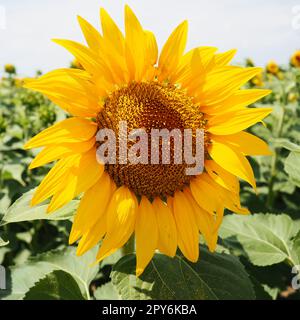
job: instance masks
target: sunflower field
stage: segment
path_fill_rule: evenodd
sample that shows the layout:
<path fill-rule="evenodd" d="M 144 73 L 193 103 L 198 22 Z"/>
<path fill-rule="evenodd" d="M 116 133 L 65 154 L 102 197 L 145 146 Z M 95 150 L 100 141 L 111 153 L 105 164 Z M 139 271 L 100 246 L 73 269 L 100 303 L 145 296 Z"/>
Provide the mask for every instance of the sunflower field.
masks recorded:
<path fill-rule="evenodd" d="M 221 300 L 300 300 L 300 101 L 300 51 L 296 51 L 285 65 L 278 65 L 275 61 L 271 61 L 245 85 L 243 89 L 270 89 L 271 93 L 249 107 L 252 108 L 269 108 L 273 111 L 262 121 L 246 130 L 268 143 L 272 155 L 247 157 L 254 171 L 257 188 L 256 192 L 247 182 L 241 181 L 240 189 L 241 205 L 249 210 L 251 214 L 234 214 L 226 209 L 220 228 L 216 247 L 213 253 L 200 236 L 199 240 L 199 260 L 191 262 L 178 248 L 175 257 L 169 257 L 157 251 L 143 272 L 136 276 L 136 257 L 133 241 L 129 240 L 125 246 L 95 263 L 95 258 L 99 249 L 99 243 L 82 255 L 77 255 L 76 242 L 69 245 L 69 237 L 82 194 L 76 197 L 65 205 L 49 213 L 47 209 L 50 200 L 44 200 L 32 207 L 31 200 L 37 188 L 53 165 L 48 163 L 42 167 L 28 168 L 41 149 L 29 150 L 23 147 L 32 137 L 54 124 L 69 118 L 68 114 L 41 93 L 24 87 L 27 80 L 19 77 L 16 67 L 10 64 L 3 66 L 5 74 L 0 83 L 0 269 L 0 299 L 11 300 Z M 241 67 L 256 67 L 252 59 L 247 59 Z M 82 66 L 75 60 L 71 66 L 72 70 L 82 70 Z M 247 148 L 251 151 L 256 147 L 248 144 Z"/>

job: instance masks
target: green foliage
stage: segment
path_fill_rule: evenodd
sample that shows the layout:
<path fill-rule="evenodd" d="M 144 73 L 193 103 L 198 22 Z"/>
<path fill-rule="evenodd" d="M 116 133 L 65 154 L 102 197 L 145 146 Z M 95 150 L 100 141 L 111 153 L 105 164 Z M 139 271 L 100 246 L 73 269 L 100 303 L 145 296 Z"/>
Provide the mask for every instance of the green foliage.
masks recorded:
<path fill-rule="evenodd" d="M 266 266 L 282 262 L 286 260 L 296 266 L 292 256 L 293 239 L 299 231 L 300 221 L 295 222 L 288 216 L 283 214 L 279 215 L 265 214 L 256 214 L 251 216 L 235 216 L 231 215 L 224 218 L 220 232 L 221 237 L 229 247 L 234 248 L 238 246 L 242 247 L 241 253 L 248 258 L 251 263 L 258 266 Z"/>
<path fill-rule="evenodd" d="M 76 256 L 74 247 L 65 247 L 67 248 L 47 252 L 31 258 L 27 262 L 17 266 L 10 267 L 8 271 L 7 283 L 7 290 L 0 290 L 0 296 L 3 299 L 23 299 L 28 291 L 35 286 L 38 281 L 44 278 L 49 274 L 56 270 L 60 270 L 68 273 L 74 278 L 82 293 L 86 300 L 90 297 L 89 290 L 89 286 L 91 282 L 95 277 L 98 271 L 98 265 L 91 266 L 95 259 L 96 250 L 91 250 L 82 257 L 78 257 Z M 44 285 L 43 281 L 40 285 Z"/>
<path fill-rule="evenodd" d="M 129 255 L 124 257 L 114 266 L 112 274 L 112 282 L 117 288 L 119 295 L 124 299 L 166 299 L 175 300 L 179 299 L 194 300 L 200 300 L 211 299 L 209 300 L 230 299 L 254 299 L 255 297 L 252 284 L 242 264 L 234 256 L 222 253 L 210 253 L 206 248 L 201 246 L 200 251 L 201 259 L 196 263 L 189 262 L 179 253 L 173 259 L 161 254 L 156 254 L 150 264 L 140 278 L 135 277 L 135 267 L 136 263 L 134 255 Z"/>
<path fill-rule="evenodd" d="M 94 291 L 94 296 L 96 300 L 120 300 L 120 295 L 119 297 L 116 287 L 111 283 L 113 282 L 107 282 L 107 283 L 97 288 L 95 292 Z"/>
<path fill-rule="evenodd" d="M 0 226 L 2 226 L 6 224 L 24 221 L 41 220 L 43 219 L 48 220 L 64 220 L 71 219 L 74 215 L 78 205 L 78 200 L 73 200 L 66 205 L 62 208 L 56 211 L 49 214 L 46 211 L 48 204 L 49 203 L 45 203 L 34 206 L 29 205 L 32 198 L 34 190 L 27 191 L 29 192 L 24 193 L 22 197 L 15 201 L 13 205 L 9 207 L 2 219 Z"/>
<path fill-rule="evenodd" d="M 300 187 L 300 153 L 298 152 L 292 151 L 294 152 L 291 152 L 287 158 L 286 157 L 284 168 L 287 173 L 288 173 L 290 181 L 299 187 Z"/>
<path fill-rule="evenodd" d="M 3 246 L 7 245 L 8 243 L 9 242 L 5 242 L 1 237 L 0 239 L 0 247 Z"/>
<path fill-rule="evenodd" d="M 47 274 L 44 278 L 38 281 L 25 295 L 24 300 L 85 300 L 78 285 L 74 278 L 68 273 L 64 271 L 60 270 L 56 270 L 51 273 Z"/>

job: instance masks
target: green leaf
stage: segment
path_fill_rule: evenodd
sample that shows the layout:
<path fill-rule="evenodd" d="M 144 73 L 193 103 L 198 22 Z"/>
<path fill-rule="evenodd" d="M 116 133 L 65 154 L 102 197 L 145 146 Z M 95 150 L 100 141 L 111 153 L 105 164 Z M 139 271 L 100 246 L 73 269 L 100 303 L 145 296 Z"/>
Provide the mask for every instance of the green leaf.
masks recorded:
<path fill-rule="evenodd" d="M 24 170 L 24 166 L 20 164 L 14 163 L 10 164 L 6 164 L 3 169 L 2 178 L 4 180 L 12 179 L 18 181 L 21 185 L 25 186 L 25 184 L 22 178 L 22 174 Z"/>
<path fill-rule="evenodd" d="M 51 273 L 47 274 L 46 277 L 38 281 L 25 295 L 24 300 L 85 300 L 78 285 L 74 278 L 68 273 L 60 270 L 56 270 Z"/>
<path fill-rule="evenodd" d="M 278 263 L 290 258 L 291 254 L 292 239 L 296 234 L 298 230 L 298 224 L 295 224 L 291 218 L 284 214 L 279 215 L 269 214 L 254 214 L 256 215 L 243 216 L 229 215 L 224 218 L 220 232 L 221 238 L 225 239 L 226 243 L 233 248 L 237 248 L 240 244 L 243 250 L 241 251 L 254 265 L 261 266 L 266 266 Z"/>
<path fill-rule="evenodd" d="M 21 265 L 14 266 L 8 269 L 8 290 L 4 291 L 5 290 L 0 291 L 0 298 L 12 300 L 21 299 L 23 298 L 28 290 L 33 287 L 36 282 L 43 278 L 48 274 L 56 270 L 61 270 L 69 273 L 77 282 L 86 299 L 89 298 L 89 285 L 96 275 L 100 266 L 96 265 L 91 265 L 95 260 L 97 248 L 95 248 L 89 251 L 84 255 L 80 257 L 76 256 L 76 247 L 68 247 L 63 249 L 50 251 L 46 253 L 33 257 Z"/>
<path fill-rule="evenodd" d="M 50 214 L 46 212 L 48 204 L 43 203 L 39 205 L 32 207 L 29 205 L 33 195 L 34 189 L 24 194 L 9 207 L 2 220 L 0 226 L 10 223 L 13 223 L 23 221 L 42 220 L 40 219 L 53 220 L 64 220 L 71 219 L 74 215 L 78 205 L 79 201 L 77 200 L 72 200 L 66 205 L 62 208 Z"/>
<path fill-rule="evenodd" d="M 124 299 L 168 299 L 177 300 L 175 299 L 196 300 L 209 299 L 213 300 L 222 299 L 234 299 L 238 300 L 255 298 L 253 287 L 251 282 L 243 266 L 236 257 L 223 253 L 211 253 L 204 247 L 200 245 L 200 260 L 196 263 L 192 263 L 184 259 L 182 255 L 178 254 L 173 259 L 161 254 L 155 254 L 153 259 L 144 272 L 138 279 L 135 275 L 136 261 L 135 255 L 129 255 L 122 258 L 114 267 L 111 275 L 113 283 L 117 289 L 120 296 Z"/>
<path fill-rule="evenodd" d="M 266 286 L 263 285 L 257 281 L 258 280 L 251 276 L 250 277 L 250 278 L 254 288 L 256 299 L 257 300 L 269 300 L 273 299 L 273 297 L 267 290 Z"/>
<path fill-rule="evenodd" d="M 284 166 L 284 169 L 288 174 L 291 181 L 292 182 L 299 187 L 300 187 L 300 153 L 298 152 L 291 152 L 287 158 L 286 158 Z"/>
<path fill-rule="evenodd" d="M 272 140 L 274 147 L 279 148 L 284 148 L 290 151 L 296 152 L 300 152 L 300 146 L 292 142 L 287 139 L 283 138 L 279 138 Z"/>
<path fill-rule="evenodd" d="M 298 266 L 299 270 L 299 274 L 300 272 L 300 230 L 299 232 L 294 239 L 292 250 L 292 259 L 294 263 L 294 265 Z"/>
<path fill-rule="evenodd" d="M 8 241 L 4 241 L 1 237 L 0 240 L 0 247 L 7 245 L 9 242 Z"/>
<path fill-rule="evenodd" d="M 112 283 L 113 282 L 109 282 L 96 289 L 95 293 L 94 291 L 94 296 L 96 300 L 119 300 L 120 298 L 116 289 Z"/>

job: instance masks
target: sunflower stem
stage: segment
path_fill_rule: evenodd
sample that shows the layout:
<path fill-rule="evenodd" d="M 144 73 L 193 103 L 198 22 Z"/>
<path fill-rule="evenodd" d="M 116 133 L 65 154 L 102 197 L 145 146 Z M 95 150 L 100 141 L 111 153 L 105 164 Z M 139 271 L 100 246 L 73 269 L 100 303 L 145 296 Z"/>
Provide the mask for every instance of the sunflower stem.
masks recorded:
<path fill-rule="evenodd" d="M 128 241 L 123 247 L 121 250 L 122 254 L 122 256 L 123 256 L 134 253 L 135 249 L 135 238 L 133 234 Z"/>

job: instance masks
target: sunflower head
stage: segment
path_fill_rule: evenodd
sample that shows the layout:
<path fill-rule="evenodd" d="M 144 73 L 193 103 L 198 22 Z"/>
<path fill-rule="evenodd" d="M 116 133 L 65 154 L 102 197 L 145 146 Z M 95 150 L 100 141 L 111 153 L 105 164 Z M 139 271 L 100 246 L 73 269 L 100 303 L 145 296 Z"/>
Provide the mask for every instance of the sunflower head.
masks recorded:
<path fill-rule="evenodd" d="M 263 72 L 261 72 L 251 79 L 251 83 L 256 86 L 259 87 L 260 87 L 264 86 Z"/>
<path fill-rule="evenodd" d="M 300 50 L 296 50 L 298 51 L 295 51 L 291 58 L 291 65 L 295 67 L 298 67 L 299 69 L 300 65 Z"/>
<path fill-rule="evenodd" d="M 83 18 L 78 19 L 86 40 L 86 45 L 68 40 L 54 40 L 74 55 L 83 69 L 59 69 L 27 82 L 26 87 L 40 91 L 73 116 L 39 133 L 26 144 L 25 148 L 45 147 L 29 166 L 34 168 L 56 160 L 54 165 L 35 192 L 32 201 L 33 206 L 51 197 L 47 211 L 51 212 L 61 207 L 78 195 L 83 194 L 74 221 L 70 237 L 70 244 L 79 240 L 77 253 L 81 255 L 102 240 L 96 261 L 102 260 L 124 245 L 134 232 L 136 241 L 137 275 L 141 274 L 157 250 L 169 256 L 174 256 L 178 247 L 189 261 L 197 261 L 199 254 L 199 233 L 203 236 L 210 250 L 215 250 L 218 231 L 225 208 L 240 214 L 247 214 L 248 210 L 241 206 L 239 196 L 239 178 L 256 187 L 253 172 L 247 158 L 252 155 L 266 155 L 271 154 L 265 142 L 244 130 L 260 121 L 272 111 L 266 108 L 246 108 L 271 92 L 267 90 L 240 90 L 245 83 L 262 72 L 261 68 L 245 68 L 228 65 L 236 50 L 218 53 L 215 47 L 201 46 L 185 52 L 188 25 L 186 21 L 180 24 L 171 34 L 159 54 L 154 33 L 144 29 L 131 9 L 125 6 L 125 35 L 118 27 L 103 8 L 100 12 L 102 31 L 98 31 Z M 194 164 L 186 161 L 179 163 L 174 155 L 177 146 L 175 138 L 171 136 L 167 144 L 171 153 L 167 163 L 161 148 L 163 142 L 159 140 L 157 161 L 151 163 L 153 147 L 147 135 L 154 130 L 182 133 L 188 129 L 192 134 L 187 146 L 196 159 L 199 145 L 203 148 L 204 166 L 202 173 L 187 175 L 185 170 Z M 116 161 L 105 163 L 96 156 L 107 140 L 99 141 L 99 133 L 103 129 L 108 129 L 115 139 L 113 154 Z M 141 141 L 128 140 L 125 145 L 125 157 L 134 150 L 136 162 L 124 162 L 124 145 L 119 141 L 136 129 L 143 129 L 149 142 L 144 150 L 136 146 Z M 203 133 L 201 142 L 196 139 L 199 130 Z M 125 132 L 120 124 L 125 122 L 126 128 Z"/>
<path fill-rule="evenodd" d="M 275 62 L 277 61 L 271 60 L 270 60 L 267 65 L 266 68 L 267 72 L 274 75 L 277 75 L 279 71 L 279 67 L 277 63 Z"/>
<path fill-rule="evenodd" d="M 4 67 L 4 71 L 9 74 L 11 75 L 16 74 L 16 69 L 14 65 L 12 64 L 6 64 Z"/>

